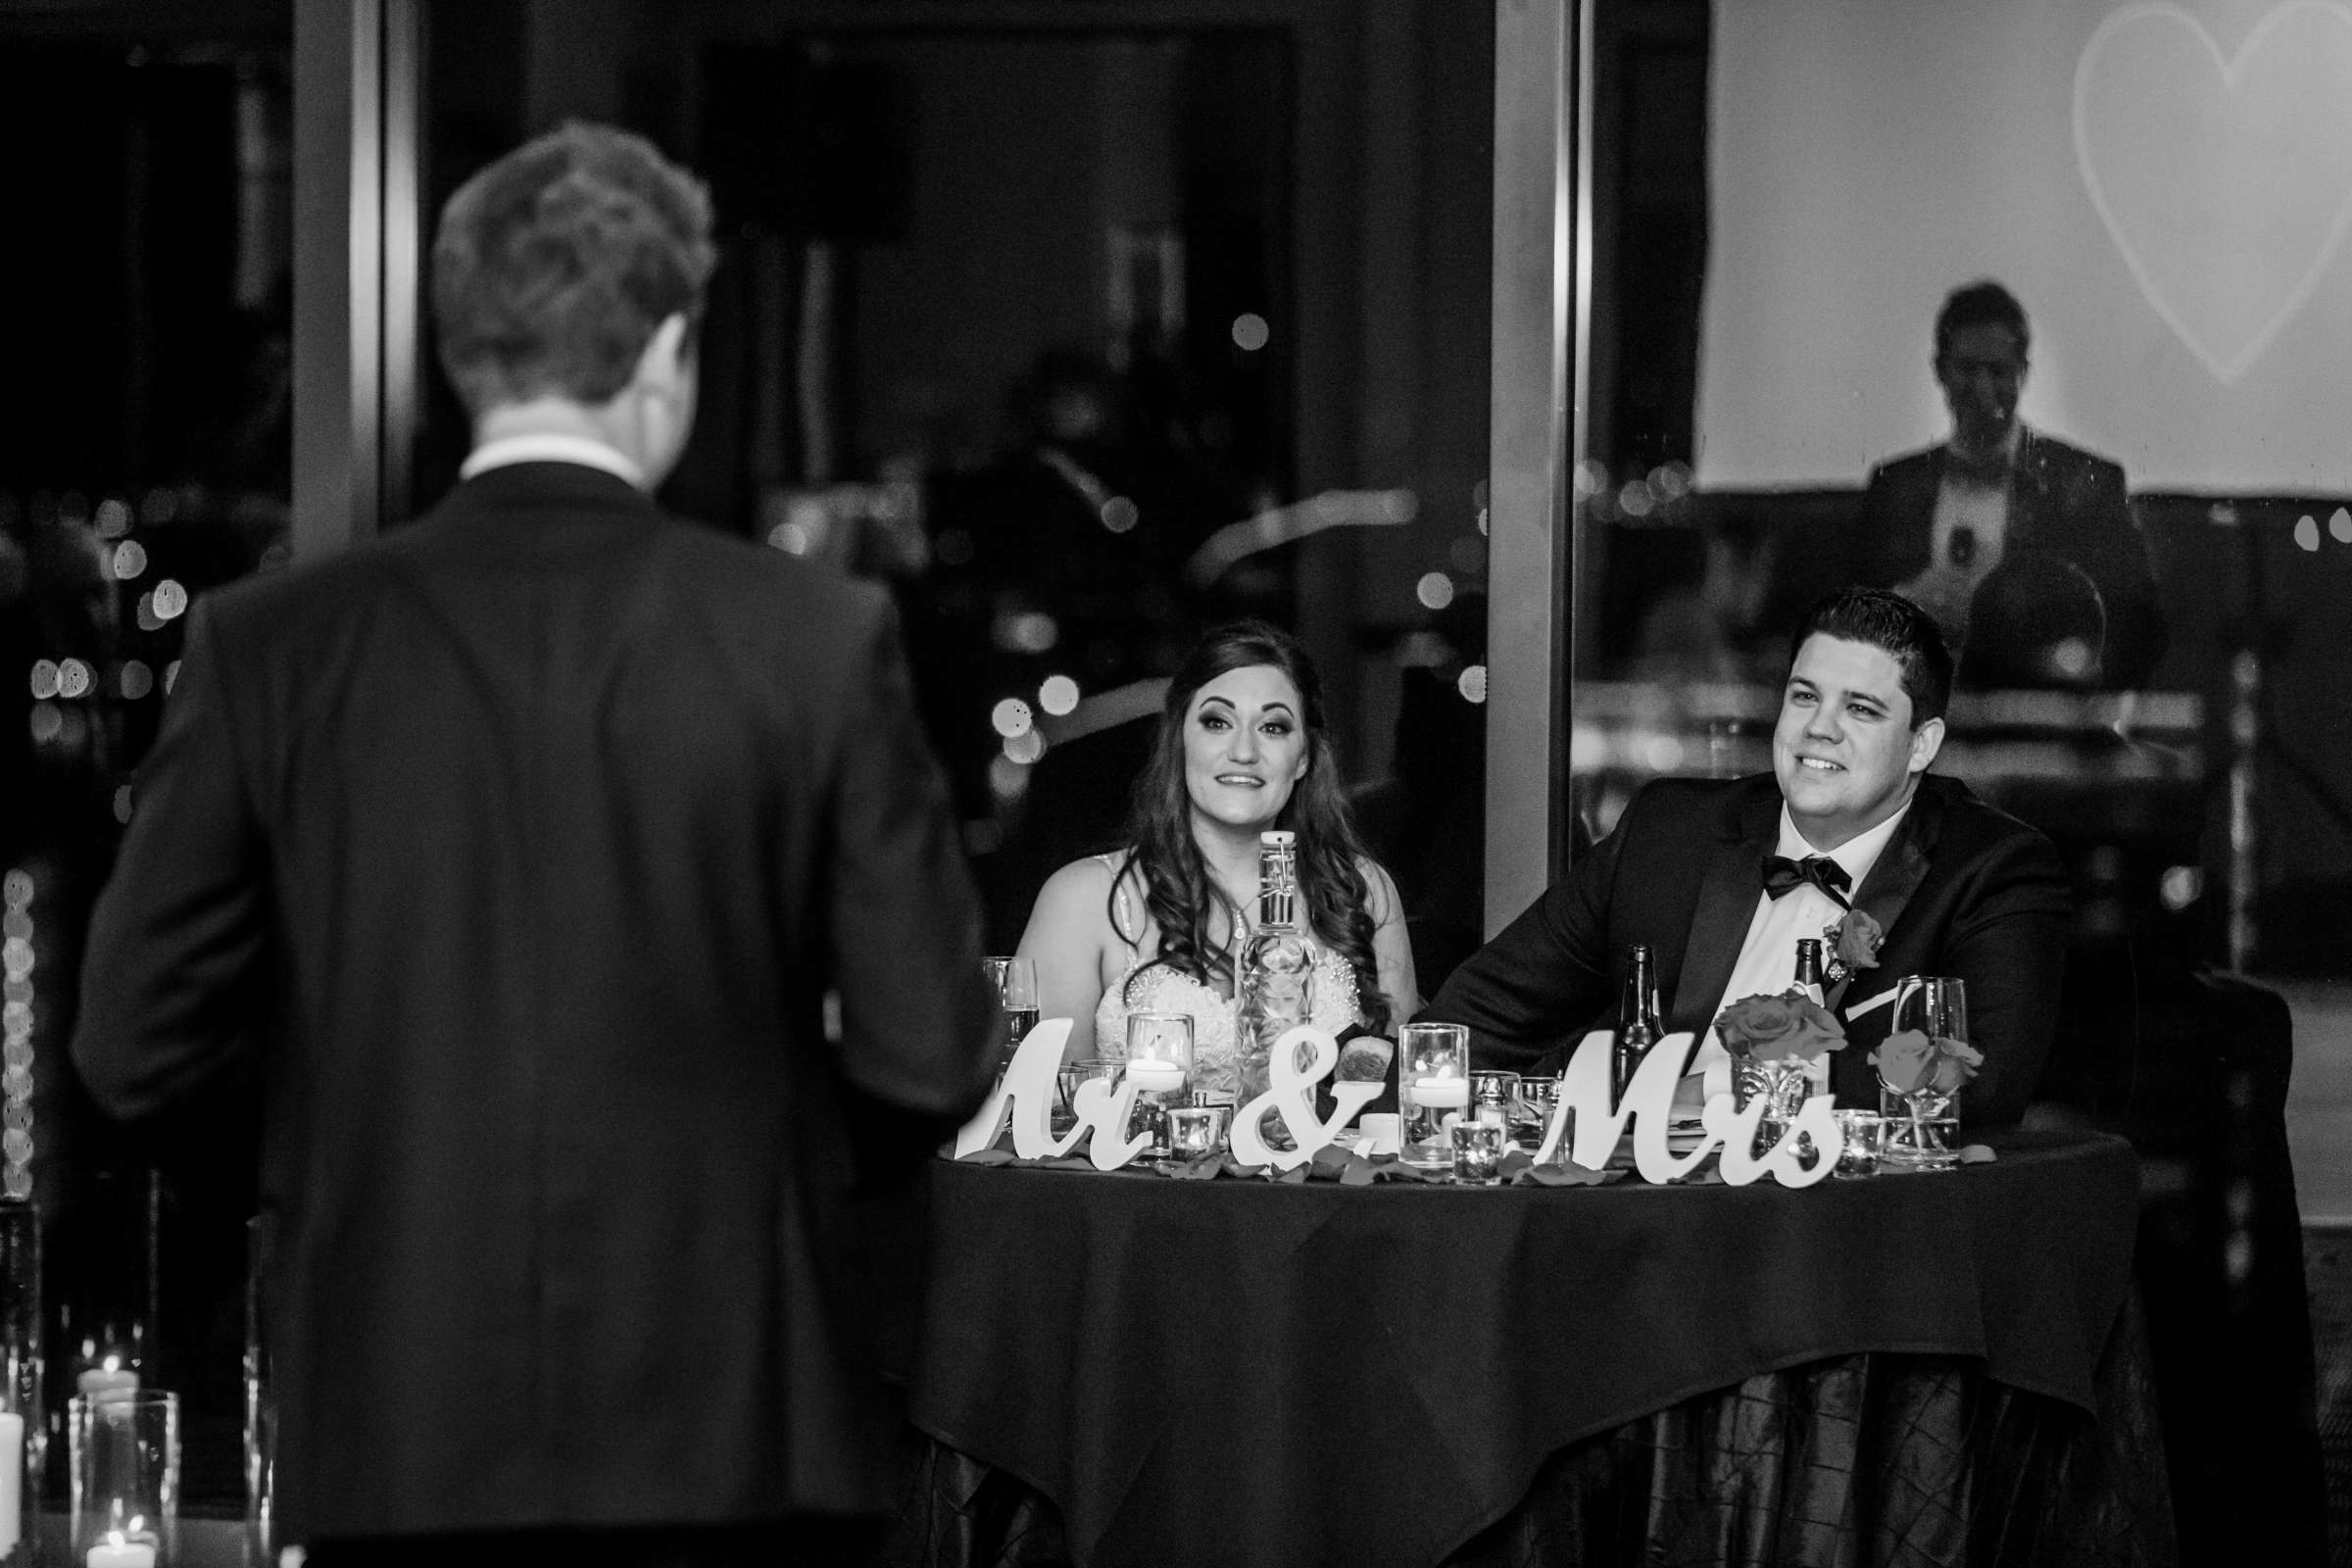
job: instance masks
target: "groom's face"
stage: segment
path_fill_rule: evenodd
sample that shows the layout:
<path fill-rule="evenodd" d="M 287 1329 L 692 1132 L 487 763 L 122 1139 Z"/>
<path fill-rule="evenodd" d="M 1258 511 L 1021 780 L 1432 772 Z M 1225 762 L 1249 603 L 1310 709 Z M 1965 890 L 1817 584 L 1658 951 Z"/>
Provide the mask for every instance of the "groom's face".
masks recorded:
<path fill-rule="evenodd" d="M 1799 649 L 1786 685 L 1773 744 L 1775 773 L 1794 823 L 1816 850 L 1831 851 L 1887 818 L 1909 799 L 1918 775 L 1933 761 L 1944 729 L 1939 718 L 1912 728 L 1912 702 L 1903 687 L 1898 660 L 1877 645 L 1816 632 Z"/>

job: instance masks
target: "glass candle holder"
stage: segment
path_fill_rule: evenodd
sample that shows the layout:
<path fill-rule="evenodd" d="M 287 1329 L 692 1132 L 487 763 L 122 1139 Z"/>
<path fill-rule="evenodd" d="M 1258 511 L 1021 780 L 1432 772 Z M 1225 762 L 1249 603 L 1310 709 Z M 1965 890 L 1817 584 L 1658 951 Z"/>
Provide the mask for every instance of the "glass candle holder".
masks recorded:
<path fill-rule="evenodd" d="M 245 1515 L 247 1562 L 271 1565 L 278 1561 L 274 1510 L 274 1475 L 276 1404 L 268 1336 L 267 1284 L 274 1250 L 275 1216 L 265 1212 L 247 1220 L 246 1323 L 243 1367 Z"/>
<path fill-rule="evenodd" d="M 1839 1176 L 1867 1177 L 1879 1174 L 1886 1122 L 1881 1114 L 1864 1110 L 1840 1109 L 1834 1113 L 1843 1141 L 1834 1174 Z"/>
<path fill-rule="evenodd" d="M 1454 1180 L 1458 1183 L 1473 1185 L 1497 1185 L 1500 1181 L 1500 1164 L 1506 1142 L 1504 1126 L 1500 1122 L 1482 1120 L 1456 1121 L 1447 1128 Z"/>
<path fill-rule="evenodd" d="M 177 1507 L 180 1466 L 179 1406 L 175 1394 L 141 1389 L 104 1391 L 92 1396 L 76 1396 L 68 1402 L 72 1528 L 69 1562 L 75 1568 L 177 1568 Z"/>
<path fill-rule="evenodd" d="M 1400 1102 L 1405 1118 L 1404 1137 L 1406 1155 L 1436 1162 L 1445 1159 L 1444 1132 L 1449 1116 L 1458 1121 L 1467 1113 L 1470 1102 L 1468 1029 L 1452 1024 L 1411 1023 L 1400 1030 Z"/>
<path fill-rule="evenodd" d="M 1115 1058 L 1090 1058 L 1064 1063 L 1057 1069 L 1055 1096 L 1050 1118 L 1050 1131 L 1057 1138 L 1065 1134 L 1075 1125 L 1077 1117 L 1075 1100 L 1080 1087 L 1087 1081 L 1099 1079 L 1115 1079 L 1123 1064 Z"/>
<path fill-rule="evenodd" d="M 1183 1102 L 1195 1071 L 1193 1020 L 1187 1013 L 1139 1012 L 1128 1015 L 1126 1080 L 1138 1090 L 1132 1136 L 1148 1128 L 1153 1140 L 1148 1152 L 1156 1158 L 1170 1155 L 1167 1107 Z"/>
<path fill-rule="evenodd" d="M 1519 1108 L 1513 1123 L 1514 1137 L 1521 1146 L 1532 1152 L 1541 1148 L 1558 1102 L 1560 1082 L 1556 1076 L 1522 1077 L 1519 1087 Z"/>
<path fill-rule="evenodd" d="M 1223 1148 L 1232 1106 L 1225 1103 L 1172 1105 L 1166 1109 L 1170 1157 L 1177 1159 L 1191 1159 L 1216 1153 Z"/>

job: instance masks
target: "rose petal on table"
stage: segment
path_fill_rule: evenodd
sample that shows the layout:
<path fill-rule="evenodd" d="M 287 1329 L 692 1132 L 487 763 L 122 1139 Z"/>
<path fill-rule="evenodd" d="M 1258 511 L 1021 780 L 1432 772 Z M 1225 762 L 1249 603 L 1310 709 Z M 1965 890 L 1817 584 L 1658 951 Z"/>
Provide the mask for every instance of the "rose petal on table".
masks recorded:
<path fill-rule="evenodd" d="M 1523 1149 L 1514 1148 L 1502 1156 L 1498 1167 L 1501 1175 L 1506 1179 L 1514 1178 L 1520 1172 L 1532 1168 L 1534 1163 L 1532 1156 Z"/>
<path fill-rule="evenodd" d="M 1213 1179 L 1222 1173 L 1225 1157 L 1221 1152 L 1209 1152 L 1179 1162 L 1170 1162 L 1164 1168 L 1171 1178 L 1183 1180 L 1200 1180 Z"/>
<path fill-rule="evenodd" d="M 1374 1181 L 1400 1181 L 1425 1182 L 1432 1179 L 1432 1175 L 1399 1160 L 1391 1159 L 1372 1162 L 1371 1167 Z"/>
<path fill-rule="evenodd" d="M 1538 1166 L 1531 1162 L 1510 1179 L 1513 1185 L 1558 1188 L 1613 1184 L 1622 1179 L 1623 1172 L 1613 1170 L 1593 1170 L 1575 1164 Z"/>
<path fill-rule="evenodd" d="M 1093 1171 L 1095 1167 L 1091 1159 L 1074 1154 L 1050 1157 L 1031 1162 L 1035 1167 L 1044 1169 Z"/>
<path fill-rule="evenodd" d="M 1014 1162 L 1015 1157 L 1011 1152 L 1002 1148 L 992 1147 L 957 1156 L 958 1162 L 970 1163 L 987 1166 L 1006 1165 Z"/>
<path fill-rule="evenodd" d="M 1278 1174 L 1274 1179 L 1287 1184 L 1305 1184 L 1310 1178 L 1310 1170 L 1308 1165 L 1302 1164 Z"/>
<path fill-rule="evenodd" d="M 1997 1158 L 1996 1152 L 1990 1147 L 1981 1144 L 1971 1144 L 1963 1147 L 1956 1151 L 1956 1157 L 1961 1164 L 1986 1163 L 1995 1162 Z"/>
<path fill-rule="evenodd" d="M 1375 1167 L 1367 1160 L 1357 1158 L 1351 1160 L 1339 1177 L 1340 1184 L 1349 1186 L 1371 1186 L 1377 1178 Z"/>
<path fill-rule="evenodd" d="M 1308 1163 L 1317 1176 L 1322 1179 L 1335 1179 L 1347 1169 L 1348 1164 L 1355 1156 L 1348 1151 L 1335 1144 L 1329 1144 L 1315 1151 Z"/>

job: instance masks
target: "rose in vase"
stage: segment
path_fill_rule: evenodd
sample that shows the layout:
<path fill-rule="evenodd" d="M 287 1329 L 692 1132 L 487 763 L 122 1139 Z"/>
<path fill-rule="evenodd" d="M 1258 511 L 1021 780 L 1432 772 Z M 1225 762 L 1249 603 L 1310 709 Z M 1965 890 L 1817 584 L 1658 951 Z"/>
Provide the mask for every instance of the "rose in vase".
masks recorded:
<path fill-rule="evenodd" d="M 1842 1027 L 1832 1013 L 1797 991 L 1776 996 L 1750 996 L 1727 1005 L 1715 1020 L 1719 1039 L 1728 1053 L 1765 1064 L 1817 1059 L 1826 1052 L 1843 1049 L 1845 1042 Z"/>
<path fill-rule="evenodd" d="M 1983 1054 L 1957 1039 L 1941 1036 L 1931 1037 L 1914 1029 L 1890 1033 L 1868 1060 L 1877 1067 L 1881 1081 L 1890 1092 L 1907 1096 L 1923 1092 L 1943 1095 L 1955 1094 L 1976 1075 L 1984 1060 Z"/>

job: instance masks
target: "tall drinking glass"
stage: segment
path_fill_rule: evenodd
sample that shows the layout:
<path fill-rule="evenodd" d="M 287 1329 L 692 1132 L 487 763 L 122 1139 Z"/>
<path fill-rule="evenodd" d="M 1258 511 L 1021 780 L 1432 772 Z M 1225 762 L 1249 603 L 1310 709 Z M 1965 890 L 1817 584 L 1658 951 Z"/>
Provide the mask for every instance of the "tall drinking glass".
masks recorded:
<path fill-rule="evenodd" d="M 1187 1013 L 1135 1012 L 1128 1016 L 1126 1081 L 1138 1090 L 1135 1113 L 1137 1126 L 1150 1128 L 1153 1140 L 1149 1152 L 1155 1157 L 1167 1157 L 1172 1151 L 1167 1109 L 1183 1102 L 1194 1076 L 1194 1022 Z"/>
<path fill-rule="evenodd" d="M 1005 1019 L 1007 1031 L 1004 1046 L 1004 1064 L 1009 1064 L 1011 1054 L 1040 1021 L 1040 1006 L 1037 976 L 1033 959 L 1014 956 L 989 956 L 982 960 L 988 980 Z"/>
<path fill-rule="evenodd" d="M 1399 1098 L 1404 1116 L 1404 1158 L 1418 1164 L 1450 1164 L 1451 1152 L 1446 1130 L 1447 1118 L 1463 1120 L 1470 1104 L 1468 1031 L 1464 1025 L 1415 1022 L 1402 1027 L 1399 1042 Z"/>
<path fill-rule="evenodd" d="M 1900 1090 L 1886 1082 L 1882 1066 L 1881 1100 L 1885 1124 L 1882 1158 L 1887 1163 L 1925 1170 L 1948 1169 L 1958 1162 L 1952 1145 L 1957 1129 L 1956 1104 L 1961 1086 L 1958 1064 L 1936 1052 L 1922 1082 Z M 1897 983 L 1888 1034 L 1914 1030 L 1936 1046 L 1946 1041 L 1962 1045 L 1969 1042 L 1965 984 L 1957 978 L 1906 976 Z"/>
<path fill-rule="evenodd" d="M 177 1395 L 147 1389 L 112 1389 L 69 1400 L 68 1419 L 71 1461 L 72 1563 L 86 1568 L 177 1568 L 176 1514 L 180 1474 L 180 1433 Z"/>

